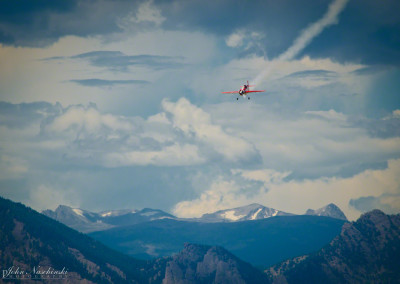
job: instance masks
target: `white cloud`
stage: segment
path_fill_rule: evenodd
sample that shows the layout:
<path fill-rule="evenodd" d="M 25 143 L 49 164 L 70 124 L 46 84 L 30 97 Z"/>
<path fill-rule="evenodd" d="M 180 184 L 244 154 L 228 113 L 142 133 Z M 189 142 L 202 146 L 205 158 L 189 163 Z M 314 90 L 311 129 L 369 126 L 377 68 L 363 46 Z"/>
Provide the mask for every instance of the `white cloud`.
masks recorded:
<path fill-rule="evenodd" d="M 167 31 L 157 28 L 153 29 L 142 29 L 133 33 L 129 31 L 114 34 L 104 37 L 83 37 L 69 36 L 63 37 L 53 44 L 43 48 L 16 47 L 0 45 L 0 56 L 2 60 L 0 72 L 0 100 L 14 103 L 44 101 L 52 103 L 60 102 L 64 107 L 75 104 L 88 104 L 92 101 L 104 111 L 116 113 L 142 113 L 146 110 L 154 111 L 162 99 L 166 97 L 178 98 L 176 94 L 189 86 L 191 76 L 199 71 L 199 66 L 212 61 L 217 52 L 217 37 L 200 32 L 176 31 Z M 103 67 L 90 65 L 86 60 L 69 60 L 65 58 L 94 51 L 119 51 L 129 56 L 144 55 L 180 57 L 183 65 L 179 68 L 174 69 L 150 71 L 145 67 L 138 65 L 129 66 L 129 72 L 116 72 Z M 153 84 L 135 85 L 137 84 L 117 85 L 111 87 L 95 88 L 82 86 L 71 81 L 84 79 L 125 80 L 144 80 Z M 43 60 L 47 58 L 60 58 L 52 60 Z"/>
<path fill-rule="evenodd" d="M 161 11 L 154 5 L 153 0 L 149 0 L 144 2 L 138 7 L 137 11 L 131 12 L 127 16 L 123 18 L 118 21 L 118 25 L 122 28 L 126 30 L 132 29 L 135 24 L 142 23 L 151 23 L 157 26 L 159 26 L 167 19 L 161 15 Z"/>
<path fill-rule="evenodd" d="M 4 126 L 0 127 L 2 145 L 7 151 L 3 150 L 1 154 L 0 167 L 14 169 L 15 177 L 27 177 L 31 179 L 33 169 L 52 179 L 55 185 L 60 173 L 53 166 L 67 169 L 76 168 L 109 167 L 144 166 L 179 167 L 168 169 L 176 174 L 182 174 L 182 165 L 188 173 L 188 179 L 195 176 L 194 171 L 199 173 L 195 186 L 184 187 L 188 191 L 186 198 L 196 192 L 200 197 L 176 203 L 176 214 L 196 216 L 212 211 L 258 202 L 271 207 L 295 213 L 303 213 L 308 207 L 317 208 L 332 202 L 340 206 L 351 219 L 360 213 L 347 205 L 350 200 L 365 196 L 386 196 L 385 203 L 389 204 L 390 196 L 398 195 L 399 172 L 400 138 L 392 136 L 388 138 L 371 137 L 367 130 L 351 122 L 351 117 L 333 109 L 327 111 L 317 110 L 293 113 L 283 117 L 279 111 L 269 109 L 262 105 L 250 103 L 231 103 L 217 104 L 200 107 L 183 98 L 176 101 L 163 100 L 160 111 L 148 117 L 121 116 L 102 112 L 93 105 L 74 105 L 66 108 L 45 106 L 48 110 L 36 120 L 28 123 L 29 127 L 15 129 Z M 388 159 L 392 159 L 387 170 L 365 170 L 371 167 L 382 166 Z M 55 194 L 49 200 L 59 200 L 64 196 L 55 189 Z M 38 196 L 43 190 L 31 196 L 40 207 Z M 176 182 L 172 181 L 164 190 L 173 188 Z M 390 206 L 397 204 L 394 199 Z"/>
<path fill-rule="evenodd" d="M 265 167 L 284 172 L 288 171 L 292 172 L 297 176 L 310 177 L 340 175 L 351 170 L 355 172 L 362 170 L 363 165 L 369 165 L 383 162 L 390 158 L 397 157 L 400 153 L 400 137 L 383 138 L 371 137 L 368 130 L 352 123 L 346 116 L 334 110 L 326 111 L 314 111 L 301 114 L 293 113 L 283 118 L 281 114 L 271 109 L 267 111 L 261 105 L 225 103 L 227 104 L 214 105 L 209 110 L 216 124 L 220 125 L 225 129 L 231 129 L 237 136 L 242 137 L 253 144 L 262 157 Z"/>
<path fill-rule="evenodd" d="M 228 47 L 236 48 L 241 47 L 243 47 L 245 51 L 253 47 L 259 47 L 260 50 L 264 50 L 261 46 L 261 40 L 265 37 L 262 33 L 254 31 L 251 31 L 243 29 L 238 29 L 227 37 L 226 36 L 225 42 Z"/>
<path fill-rule="evenodd" d="M 271 184 L 280 184 L 284 182 L 283 180 L 291 174 L 291 172 L 278 172 L 274 170 L 269 169 L 253 170 L 239 170 L 237 169 L 232 171 L 233 174 L 239 174 L 247 180 L 259 181 L 264 183 L 264 187 L 266 188 Z"/>
<path fill-rule="evenodd" d="M 221 158 L 230 162 L 237 162 L 241 160 L 254 158 L 257 154 L 255 148 L 245 140 L 237 136 L 226 133 L 220 125 L 213 123 L 210 115 L 202 109 L 190 103 L 187 99 L 181 98 L 177 102 L 163 101 L 162 105 L 163 111 L 147 118 L 118 116 L 100 112 L 94 104 L 85 107 L 81 105 L 73 106 L 63 109 L 59 113 L 47 118 L 41 125 L 41 145 L 46 145 L 64 152 L 64 157 L 77 161 L 85 161 L 91 164 L 97 164 L 109 167 L 139 165 L 177 166 L 202 164 L 212 159 Z"/>
<path fill-rule="evenodd" d="M 400 118 L 400 111 L 398 108 L 396 111 L 395 109 L 392 113 L 392 116 L 395 118 Z"/>
<path fill-rule="evenodd" d="M 228 181 L 218 178 L 210 187 L 210 188 L 202 193 L 199 198 L 194 200 L 188 201 L 183 201 L 176 204 L 173 210 L 174 214 L 181 217 L 200 217 L 202 214 L 217 211 L 223 209 L 235 207 L 239 205 L 244 201 L 240 198 L 245 199 L 245 196 L 238 193 L 240 189 L 236 183 L 232 181 Z"/>
<path fill-rule="evenodd" d="M 307 209 L 311 208 L 316 209 L 333 202 L 341 208 L 349 219 L 354 220 L 362 213 L 349 205 L 350 200 L 366 196 L 373 196 L 378 197 L 384 195 L 389 195 L 384 202 L 400 211 L 398 199 L 390 197 L 400 195 L 400 159 L 390 160 L 387 168 L 382 170 L 367 170 L 348 178 L 340 178 L 336 177 L 328 178 L 323 177 L 313 180 L 309 179 L 284 181 L 288 173 L 282 173 L 269 169 L 251 171 L 247 170 L 237 170 L 233 172 L 234 175 L 241 174 L 245 181 L 238 181 L 231 177 L 217 178 L 215 182 L 196 199 L 179 202 L 174 208 L 174 213 L 179 216 L 200 217 L 202 214 L 249 204 L 254 202 L 291 213 L 304 214 Z M 250 190 L 242 190 L 253 181 L 259 181 L 263 182 L 262 186 L 253 184 Z"/>
<path fill-rule="evenodd" d="M 214 150 L 220 154 L 226 159 L 230 161 L 237 161 L 241 159 L 246 159 L 257 154 L 253 146 L 245 140 L 236 136 L 227 134 L 220 125 L 212 123 L 210 115 L 202 109 L 192 104 L 186 98 L 181 98 L 175 103 L 164 100 L 162 104 L 165 111 L 172 114 L 172 122 L 174 127 L 182 131 L 188 137 L 192 137 L 197 141 L 204 144 L 208 147 Z"/>
<path fill-rule="evenodd" d="M 245 35 L 245 34 L 242 30 L 235 32 L 231 34 L 228 38 L 227 37 L 225 41 L 227 45 L 227 46 L 232 47 L 237 47 L 242 46 Z"/>
<path fill-rule="evenodd" d="M 108 138 L 112 138 L 112 135 L 116 135 L 118 131 L 127 132 L 133 132 L 134 126 L 131 121 L 121 116 L 117 116 L 109 114 L 103 114 L 98 111 L 95 105 L 90 105 L 86 107 L 79 105 L 77 106 L 71 106 L 64 110 L 61 115 L 54 117 L 54 120 L 50 123 L 44 124 L 43 131 L 52 133 L 67 134 L 71 132 L 76 136 L 82 133 L 99 135 L 103 129 L 103 131 L 109 131 Z"/>
<path fill-rule="evenodd" d="M 205 159 L 201 157 L 197 146 L 193 145 L 182 145 L 175 144 L 173 145 L 164 147 L 164 148 L 158 151 L 135 151 L 119 153 L 110 153 L 105 155 L 104 161 L 106 166 L 111 167 L 115 167 L 137 165 L 145 165 L 168 166 L 185 166 L 205 163 Z"/>
<path fill-rule="evenodd" d="M 332 109 L 328 111 L 307 111 L 305 112 L 306 114 L 318 116 L 324 118 L 328 120 L 334 120 L 339 121 L 346 122 L 347 118 L 347 116 L 342 113 L 339 113 Z"/>

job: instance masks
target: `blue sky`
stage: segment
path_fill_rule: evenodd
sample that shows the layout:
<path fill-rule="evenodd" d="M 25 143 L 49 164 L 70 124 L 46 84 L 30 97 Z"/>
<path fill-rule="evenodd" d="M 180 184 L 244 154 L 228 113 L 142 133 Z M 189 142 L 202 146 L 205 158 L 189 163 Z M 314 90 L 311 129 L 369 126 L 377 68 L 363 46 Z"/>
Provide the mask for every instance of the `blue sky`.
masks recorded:
<path fill-rule="evenodd" d="M 317 1 L 184 1 L 180 0 L 162 1 L 53 1 L 0 1 L 0 195 L 42 210 L 64 204 L 91 210 L 152 207 L 159 208 L 180 216 L 200 216 L 205 213 L 255 202 L 278 209 L 299 214 L 334 202 L 352 219 L 373 208 L 379 208 L 389 213 L 398 212 L 400 207 L 400 21 L 398 1 L 355 0 Z M 249 101 L 220 93 L 238 89 L 247 79 L 267 92 L 253 95 Z"/>

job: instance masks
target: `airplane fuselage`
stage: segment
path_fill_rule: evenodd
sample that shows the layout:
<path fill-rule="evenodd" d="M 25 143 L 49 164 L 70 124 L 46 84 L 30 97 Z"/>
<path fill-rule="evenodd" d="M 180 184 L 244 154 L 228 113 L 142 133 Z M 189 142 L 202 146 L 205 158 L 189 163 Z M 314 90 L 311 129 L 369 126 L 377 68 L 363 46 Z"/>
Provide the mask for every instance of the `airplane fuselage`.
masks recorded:
<path fill-rule="evenodd" d="M 239 91 L 239 93 L 238 91 L 239 95 L 244 96 L 242 95 L 246 95 L 247 91 L 248 93 L 249 87 L 248 85 L 244 85 Z"/>
<path fill-rule="evenodd" d="M 252 93 L 265 92 L 265 90 L 250 90 L 251 84 L 250 86 L 247 80 L 247 84 L 243 85 L 238 91 L 222 92 L 223 93 L 234 94 L 238 94 L 243 97 L 246 97 L 248 93 Z M 250 97 L 247 98 L 250 99 Z"/>

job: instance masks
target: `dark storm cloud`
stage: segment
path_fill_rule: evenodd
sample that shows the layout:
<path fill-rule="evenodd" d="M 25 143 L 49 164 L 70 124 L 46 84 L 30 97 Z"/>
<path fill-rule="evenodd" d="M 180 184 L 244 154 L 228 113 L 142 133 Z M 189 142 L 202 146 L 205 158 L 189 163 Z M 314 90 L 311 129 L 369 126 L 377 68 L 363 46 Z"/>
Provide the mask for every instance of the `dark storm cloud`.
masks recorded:
<path fill-rule="evenodd" d="M 300 30 L 319 18 L 325 11 L 330 2 L 329 0 L 315 1 L 310 0 L 300 1 L 290 0 L 276 1 L 272 0 L 262 1 L 235 2 L 226 0 L 216 1 L 207 1 L 197 0 L 193 1 L 173 0 L 154 1 L 154 5 L 161 11 L 161 15 L 166 19 L 162 24 L 162 28 L 169 30 L 201 31 L 218 35 L 223 37 L 227 36 L 239 28 L 244 28 L 250 31 L 257 31 L 265 33 L 266 37 L 261 43 L 268 52 L 269 57 L 277 56 L 290 45 Z M 117 22 L 130 14 L 134 15 L 142 1 L 79 1 L 53 1 L 49 0 L 33 1 L 24 0 L 30 4 L 22 8 L 11 0 L 4 0 L 0 13 L 10 16 L 0 18 L 0 41 L 8 44 L 34 46 L 48 44 L 55 41 L 60 37 L 67 35 L 87 36 L 92 35 L 104 35 L 121 30 Z M 5 9 L 10 3 L 13 8 Z M 10 14 L 8 10 L 13 10 Z M 138 27 L 141 23 L 136 23 Z M 261 54 L 259 48 L 257 52 Z"/>
<path fill-rule="evenodd" d="M 301 30 L 319 19 L 326 12 L 328 5 L 333 1 L 311 1 L 307 0 L 301 1 L 275 1 L 269 0 L 265 1 L 235 2 L 229 1 L 215 1 L 211 3 L 203 1 L 174 1 L 178 4 L 172 9 L 163 8 L 163 14 L 167 19 L 163 25 L 168 28 L 175 28 L 198 29 L 224 36 L 228 35 L 238 29 L 261 32 L 265 33 L 265 38 L 260 41 L 265 48 L 266 54 L 271 58 L 276 57 L 288 48 Z M 339 16 L 339 23 L 328 28 L 311 43 L 298 57 L 309 55 L 313 57 L 325 57 L 332 58 L 341 62 L 356 61 L 367 64 L 400 64 L 400 17 L 398 12 L 400 8 L 400 2 L 396 0 L 388 0 L 383 2 L 374 0 L 355 0 L 349 2 L 347 6 Z"/>
<path fill-rule="evenodd" d="M 250 33 L 254 31 L 262 33 L 265 37 L 257 39 L 257 48 L 253 51 L 260 56 L 266 54 L 270 59 L 276 57 L 288 48 L 301 31 L 320 18 L 326 11 L 332 0 L 323 0 L 319 1 L 307 0 L 300 1 L 292 0 L 274 1 L 276 0 L 242 1 L 210 1 L 156 0 L 153 4 L 165 19 L 159 27 L 168 30 L 200 31 L 219 36 L 223 39 L 239 29 Z M 119 22 L 128 16 L 136 15 L 138 8 L 144 1 L 83 1 L 77 0 L 73 1 L 59 0 L 22 1 L 2 0 L 0 11 L 0 42 L 7 44 L 37 46 L 49 44 L 66 35 L 88 36 L 93 35 L 107 35 L 121 30 Z M 331 58 L 341 62 L 354 61 L 367 64 L 381 64 L 400 65 L 400 18 L 399 14 L 400 2 L 396 0 L 351 0 L 340 15 L 338 24 L 331 26 L 318 36 L 298 57 L 305 56 Z M 142 23 L 131 23 L 133 31 L 142 31 Z M 237 54 L 247 54 L 249 50 L 243 50 Z"/>
<path fill-rule="evenodd" d="M 361 197 L 357 199 L 352 199 L 349 201 L 349 205 L 354 208 L 362 212 L 367 212 L 374 209 L 380 209 L 384 211 L 389 214 L 398 213 L 398 209 L 393 207 L 389 204 L 385 203 L 382 202 L 382 199 L 386 198 L 390 198 L 397 197 L 398 199 L 398 195 L 396 195 L 384 194 L 384 195 L 377 197 L 371 196 L 365 197 Z"/>
<path fill-rule="evenodd" d="M 145 67 L 150 68 L 154 70 L 171 69 L 183 67 L 186 64 L 182 63 L 184 57 L 178 57 L 150 55 L 126 55 L 121 52 L 117 51 L 91 51 L 93 52 L 84 53 L 69 57 L 54 57 L 43 59 L 46 60 L 54 60 L 75 59 L 86 60 L 93 66 L 106 68 L 113 71 L 127 72 L 129 66 L 134 66 Z"/>
<path fill-rule="evenodd" d="M 6 102 L 0 102 L 0 125 L 3 125 L 9 128 L 23 128 L 28 126 L 41 120 L 48 115 L 54 115 L 61 110 L 61 105 L 57 104 L 55 105 L 45 102 L 24 103 L 18 104 L 14 104 Z"/>
<path fill-rule="evenodd" d="M 113 80 L 93 79 L 83 79 L 79 80 L 78 79 L 74 80 L 70 80 L 71 82 L 76 83 L 83 86 L 96 87 L 103 87 L 108 86 L 136 84 L 147 84 L 150 82 L 143 80 Z"/>
<path fill-rule="evenodd" d="M 371 137 L 385 138 L 400 137 L 400 117 L 391 115 L 383 118 L 378 119 L 368 118 L 362 117 L 364 118 L 352 118 L 351 123 L 356 127 L 361 127 L 367 130 Z"/>
<path fill-rule="evenodd" d="M 2 0 L 0 3 L 0 42 L 8 44 L 37 45 L 41 42 L 51 42 L 58 36 L 49 31 L 50 15 L 73 13 L 77 5 L 77 1 L 61 0 L 42 0 L 34 1 L 26 0 L 16 1 Z"/>
<path fill-rule="evenodd" d="M 304 70 L 306 71 L 301 71 L 292 73 L 286 76 L 288 78 L 304 78 L 308 77 L 321 78 L 321 79 L 326 78 L 330 78 L 337 77 L 337 73 L 332 71 L 322 70 Z"/>
<path fill-rule="evenodd" d="M 166 17 L 163 27 L 167 29 L 171 29 L 198 30 L 224 37 L 228 36 L 239 29 L 244 30 L 250 34 L 252 32 L 262 32 L 266 37 L 257 41 L 258 44 L 251 49 L 258 55 L 266 55 L 271 58 L 279 55 L 290 46 L 300 30 L 318 19 L 325 11 L 330 2 L 329 0 L 317 1 L 294 1 L 290 0 L 278 1 L 271 0 L 263 1 L 231 1 L 227 0 L 215 1 L 190 1 L 176 0 L 172 10 L 166 2 L 158 1 L 164 17 Z M 249 50 L 244 50 L 239 56 L 248 55 Z M 260 46 L 263 46 L 264 52 L 260 50 Z"/>
<path fill-rule="evenodd" d="M 308 54 L 315 57 L 330 57 L 342 62 L 350 61 L 354 62 L 356 61 L 366 64 L 377 64 L 400 65 L 400 59 L 400 2 L 396 0 L 379 1 L 373 0 L 355 0 L 349 2 L 346 8 L 339 17 L 339 24 L 331 27 L 327 29 L 318 37 L 304 50 L 303 55 Z"/>
<path fill-rule="evenodd" d="M 19 46 L 46 46 L 56 41 L 61 37 L 69 35 L 84 36 L 108 34 L 120 30 L 117 21 L 119 18 L 125 16 L 131 9 L 135 9 L 139 3 L 136 1 L 100 1 L 96 0 L 92 1 L 78 0 L 39 0 L 35 1 L 25 0 L 20 1 L 6 0 L 0 0 L 0 43 Z"/>
<path fill-rule="evenodd" d="M 373 66 L 364 67 L 351 72 L 351 74 L 354 74 L 359 76 L 363 76 L 374 75 L 381 72 L 387 71 L 393 68 L 393 67 L 386 65 L 371 65 Z"/>

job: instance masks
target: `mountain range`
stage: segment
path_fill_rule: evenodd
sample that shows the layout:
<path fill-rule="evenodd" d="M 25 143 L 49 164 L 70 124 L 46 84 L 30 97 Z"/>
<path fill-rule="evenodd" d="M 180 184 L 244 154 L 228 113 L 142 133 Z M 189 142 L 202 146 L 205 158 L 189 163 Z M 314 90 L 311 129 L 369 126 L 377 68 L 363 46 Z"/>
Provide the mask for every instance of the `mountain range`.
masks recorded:
<path fill-rule="evenodd" d="M 300 215 L 294 216 L 278 216 L 264 219 L 238 222 L 194 222 L 170 219 L 164 219 L 89 233 L 88 235 L 100 241 L 110 247 L 131 256 L 142 259 L 152 259 L 157 257 L 170 256 L 180 251 L 185 243 L 193 243 L 205 245 L 214 245 L 221 246 L 243 260 L 259 267 L 267 267 L 285 259 L 316 251 L 331 241 L 339 233 L 345 221 L 327 217 Z"/>
<path fill-rule="evenodd" d="M 134 257 L 142 259 L 153 259 L 157 257 L 171 256 L 179 252 L 186 243 L 196 243 L 206 245 L 216 245 L 224 247 L 247 262 L 260 267 L 266 267 L 288 258 L 318 250 L 334 238 L 339 232 L 346 218 L 341 210 L 332 203 L 315 211 L 307 210 L 308 215 L 297 215 L 285 212 L 258 204 L 251 204 L 246 206 L 223 210 L 208 214 L 204 214 L 201 218 L 178 218 L 160 210 L 147 208 L 140 210 L 127 209 L 107 211 L 96 213 L 81 209 L 61 205 L 54 211 L 46 210 L 42 213 L 77 230 L 86 233 L 114 249 Z M 332 215 L 340 218 L 328 218 Z"/>
<path fill-rule="evenodd" d="M 32 283 L 146 283 L 269 283 L 267 276 L 261 271 L 239 259 L 221 247 L 186 244 L 180 253 L 172 257 L 160 258 L 149 261 L 138 260 L 108 248 L 101 243 L 21 204 L 0 198 L 0 266 L 3 272 L 1 281 Z"/>
<path fill-rule="evenodd" d="M 106 230 L 111 228 L 132 225 L 144 222 L 167 218 L 176 219 L 176 217 L 161 210 L 145 208 L 140 210 L 129 209 L 105 211 L 97 213 L 77 208 L 73 208 L 63 205 L 59 205 L 55 211 L 49 210 L 43 210 L 43 214 L 79 231 L 85 233 L 96 231 Z"/>
<path fill-rule="evenodd" d="M 200 218 L 178 218 L 161 210 L 146 208 L 140 210 L 130 209 L 104 211 L 97 213 L 78 208 L 72 208 L 61 204 L 55 211 L 45 210 L 41 213 L 63 223 L 68 226 L 84 233 L 88 233 L 96 231 L 101 231 L 117 227 L 128 226 L 161 219 L 171 219 L 194 222 L 234 222 L 264 219 L 277 216 L 293 216 L 294 214 L 285 212 L 258 204 L 251 204 L 246 206 L 223 210 L 212 213 L 205 214 Z M 305 215 L 325 216 L 348 221 L 343 212 L 335 204 L 327 204 L 329 205 L 316 210 L 309 209 Z"/>
<path fill-rule="evenodd" d="M 247 263 L 220 246 L 211 246 L 186 243 L 181 251 L 173 256 L 158 258 L 146 261 L 133 258 L 109 248 L 97 241 L 21 204 L 0 198 L 0 266 L 3 271 L 3 281 L 8 282 L 7 277 L 39 277 L 41 283 L 61 283 L 50 278 L 46 273 L 38 275 L 33 272 L 36 268 L 49 270 L 67 271 L 63 274 L 50 274 L 54 277 L 65 277 L 64 283 L 400 283 L 400 273 L 398 269 L 400 265 L 400 215 L 387 215 L 377 209 L 362 215 L 356 222 L 345 222 L 327 217 L 309 216 L 279 216 L 262 220 L 222 223 L 208 223 L 196 222 L 197 225 L 210 225 L 219 226 L 263 223 L 269 221 L 284 222 L 293 218 L 305 218 L 302 220 L 335 220 L 343 223 L 338 235 L 321 249 L 284 260 L 267 268 L 264 272 Z M 173 219 L 163 219 L 141 223 L 184 222 Z M 25 278 L 24 283 L 38 283 Z M 238 234 L 234 236 L 239 240 L 243 236 Z M 114 228 L 110 230 L 119 230 L 122 228 Z M 159 235 L 160 240 L 165 236 Z"/>

